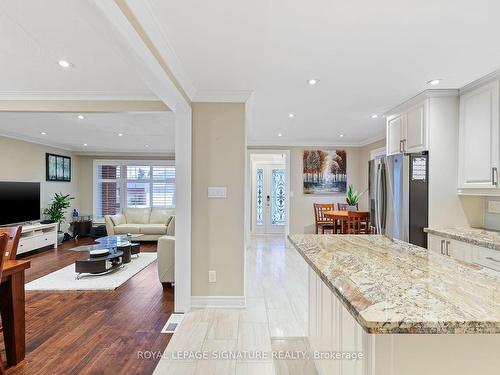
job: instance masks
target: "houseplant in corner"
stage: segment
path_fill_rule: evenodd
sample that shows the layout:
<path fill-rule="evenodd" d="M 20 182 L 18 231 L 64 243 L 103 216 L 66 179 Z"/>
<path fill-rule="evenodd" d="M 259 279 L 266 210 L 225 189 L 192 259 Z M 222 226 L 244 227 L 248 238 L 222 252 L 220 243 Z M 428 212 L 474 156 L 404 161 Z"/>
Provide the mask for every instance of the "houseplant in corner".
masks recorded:
<path fill-rule="evenodd" d="M 64 234 L 61 230 L 61 224 L 66 221 L 65 217 L 67 210 L 70 206 L 71 202 L 74 198 L 69 195 L 64 195 L 61 193 L 55 193 L 54 197 L 50 205 L 45 209 L 43 213 L 54 222 L 58 222 L 58 244 L 61 244 L 63 242 Z"/>
<path fill-rule="evenodd" d="M 357 211 L 357 206 L 359 199 L 360 196 L 356 190 L 355 192 L 351 183 L 348 187 L 348 189 L 346 198 L 346 202 L 348 205 L 348 211 Z"/>

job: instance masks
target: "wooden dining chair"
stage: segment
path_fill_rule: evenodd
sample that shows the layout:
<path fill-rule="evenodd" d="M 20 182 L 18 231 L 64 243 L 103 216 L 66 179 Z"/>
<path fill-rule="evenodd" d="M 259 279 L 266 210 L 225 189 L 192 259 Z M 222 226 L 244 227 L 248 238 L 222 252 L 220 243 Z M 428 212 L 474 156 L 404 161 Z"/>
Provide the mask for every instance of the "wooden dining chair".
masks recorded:
<path fill-rule="evenodd" d="M 347 220 L 346 225 L 346 234 L 371 234 L 370 225 L 370 213 L 363 211 L 349 211 Z"/>
<path fill-rule="evenodd" d="M 4 256 L 8 259 L 15 260 L 17 255 L 18 247 L 22 231 L 22 226 L 16 226 L 14 227 L 4 227 L 0 228 L 0 234 L 5 233 L 8 237 L 8 242 L 6 250 Z"/>
<path fill-rule="evenodd" d="M 337 202 L 338 210 L 343 211 L 347 211 L 348 209 L 348 204 L 346 203 L 338 203 Z M 356 205 L 356 209 L 359 209 L 358 202 Z"/>
<path fill-rule="evenodd" d="M 323 234 L 325 230 L 332 230 L 335 234 L 336 228 L 336 224 L 334 220 L 324 215 L 324 211 L 330 211 L 334 210 L 334 204 L 326 204 L 314 203 L 315 220 L 316 234 L 320 233 Z"/>
<path fill-rule="evenodd" d="M 9 235 L 6 233 L 0 233 L 0 253 L 4 255 L 7 251 L 8 244 L 9 240 Z M 0 256 L 0 284 L 2 283 L 1 282 L 5 261 L 7 257 L 5 256 Z M 5 370 L 3 361 L 1 357 L 0 358 L 0 374 L 3 375 L 5 374 Z"/>

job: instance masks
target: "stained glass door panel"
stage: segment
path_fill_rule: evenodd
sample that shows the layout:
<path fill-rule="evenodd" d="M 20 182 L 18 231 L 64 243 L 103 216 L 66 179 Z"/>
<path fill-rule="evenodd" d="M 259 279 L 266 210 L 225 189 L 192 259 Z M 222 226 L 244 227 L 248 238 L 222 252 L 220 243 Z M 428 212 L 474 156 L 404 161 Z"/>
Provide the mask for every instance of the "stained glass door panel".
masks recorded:
<path fill-rule="evenodd" d="M 254 233 L 284 233 L 287 217 L 286 174 L 284 165 L 278 164 L 274 164 L 258 163 L 254 169 L 253 216 Z"/>
<path fill-rule="evenodd" d="M 277 225 L 284 226 L 286 222 L 286 218 L 285 217 L 286 213 L 285 190 L 285 169 L 272 169 L 271 176 L 272 191 L 271 202 L 271 225 Z"/>

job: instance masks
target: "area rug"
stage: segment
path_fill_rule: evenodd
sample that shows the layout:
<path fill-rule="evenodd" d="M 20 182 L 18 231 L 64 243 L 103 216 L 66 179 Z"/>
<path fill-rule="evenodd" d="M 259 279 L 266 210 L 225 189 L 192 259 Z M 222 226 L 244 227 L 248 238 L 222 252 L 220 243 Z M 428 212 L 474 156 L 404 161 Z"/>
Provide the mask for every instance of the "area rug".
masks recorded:
<path fill-rule="evenodd" d="M 28 283 L 24 286 L 27 291 L 66 291 L 89 290 L 113 290 L 117 288 L 157 259 L 157 254 L 144 252 L 138 257 L 133 256 L 131 262 L 107 274 L 101 275 L 86 275 L 76 280 L 75 265 L 73 264 Z"/>

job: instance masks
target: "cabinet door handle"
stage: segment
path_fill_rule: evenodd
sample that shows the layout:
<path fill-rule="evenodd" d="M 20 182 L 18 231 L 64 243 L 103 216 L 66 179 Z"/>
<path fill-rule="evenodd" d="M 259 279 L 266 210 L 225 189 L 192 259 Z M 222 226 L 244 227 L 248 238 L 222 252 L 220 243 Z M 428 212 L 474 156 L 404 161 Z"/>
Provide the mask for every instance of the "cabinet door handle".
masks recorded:
<path fill-rule="evenodd" d="M 441 240 L 441 244 L 440 251 L 443 256 L 444 254 L 444 244 L 445 240 Z"/>
<path fill-rule="evenodd" d="M 494 262 L 500 263 L 500 260 L 490 257 L 486 257 L 486 259 Z"/>
<path fill-rule="evenodd" d="M 400 153 L 403 153 L 403 140 L 400 140 L 400 151 L 399 149 Z"/>
<path fill-rule="evenodd" d="M 493 167 L 492 170 L 492 185 L 497 186 L 498 186 L 498 171 L 497 167 Z"/>
<path fill-rule="evenodd" d="M 405 139 L 403 139 L 403 154 L 406 150 L 406 144 L 407 140 Z"/>
<path fill-rule="evenodd" d="M 451 241 L 446 241 L 446 255 L 449 256 L 450 256 L 449 248 L 450 242 Z"/>

